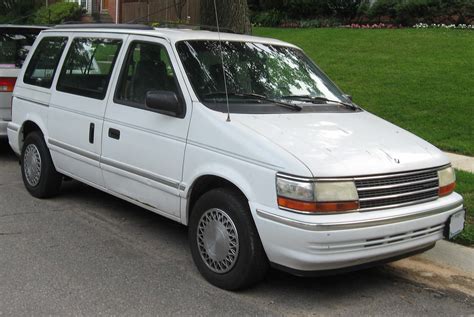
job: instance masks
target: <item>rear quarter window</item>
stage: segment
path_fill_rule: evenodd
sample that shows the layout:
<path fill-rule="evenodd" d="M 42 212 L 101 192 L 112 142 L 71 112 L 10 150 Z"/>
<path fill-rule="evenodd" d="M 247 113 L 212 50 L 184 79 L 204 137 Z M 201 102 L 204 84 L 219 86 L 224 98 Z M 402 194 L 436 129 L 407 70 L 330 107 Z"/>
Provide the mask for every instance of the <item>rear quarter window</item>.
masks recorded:
<path fill-rule="evenodd" d="M 61 71 L 56 90 L 97 99 L 103 99 L 106 93 L 114 65 L 123 41 L 116 39 L 94 38 L 75 38 L 72 43 Z"/>
<path fill-rule="evenodd" d="M 60 59 L 68 39 L 67 37 L 44 37 L 36 48 L 30 61 L 29 62 L 23 79 L 24 83 L 46 88 L 50 88 Z"/>

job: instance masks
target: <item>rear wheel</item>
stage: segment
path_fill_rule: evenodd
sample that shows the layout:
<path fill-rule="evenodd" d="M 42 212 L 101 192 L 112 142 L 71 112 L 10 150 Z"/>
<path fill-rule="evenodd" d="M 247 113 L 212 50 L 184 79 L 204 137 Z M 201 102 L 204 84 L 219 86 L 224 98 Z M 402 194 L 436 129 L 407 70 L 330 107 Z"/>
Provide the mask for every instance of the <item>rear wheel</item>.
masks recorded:
<path fill-rule="evenodd" d="M 42 134 L 38 132 L 32 132 L 26 136 L 22 150 L 21 157 L 21 168 L 23 181 L 26 188 L 31 195 L 38 198 L 46 198 L 56 195 L 59 191 L 62 180 L 62 175 L 57 172 L 53 164 L 49 150 L 46 145 Z"/>
<path fill-rule="evenodd" d="M 205 193 L 196 203 L 191 214 L 189 226 L 189 236 L 191 251 L 193 259 L 201 274 L 212 284 L 227 290 L 236 290 L 252 286 L 263 279 L 268 269 L 268 261 L 249 210 L 248 203 L 242 195 L 230 189 L 218 188 Z"/>

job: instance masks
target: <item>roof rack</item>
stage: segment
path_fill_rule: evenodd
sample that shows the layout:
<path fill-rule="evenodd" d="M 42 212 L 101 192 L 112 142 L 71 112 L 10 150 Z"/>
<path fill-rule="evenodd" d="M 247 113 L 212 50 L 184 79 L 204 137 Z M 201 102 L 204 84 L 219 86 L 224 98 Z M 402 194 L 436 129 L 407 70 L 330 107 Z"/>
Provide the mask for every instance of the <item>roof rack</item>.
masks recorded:
<path fill-rule="evenodd" d="M 183 29 L 200 30 L 213 31 L 217 31 L 217 27 L 212 25 L 205 25 L 197 24 L 183 23 L 171 21 L 155 21 L 151 20 L 149 21 L 140 21 L 138 22 L 143 23 L 149 25 L 150 25 L 156 28 L 168 28 Z M 227 33 L 238 33 L 233 30 L 228 28 L 222 28 L 221 26 L 220 31 Z"/>
<path fill-rule="evenodd" d="M 54 29 L 74 29 L 78 28 L 85 29 L 99 28 L 100 29 L 121 29 L 144 30 L 153 30 L 154 28 L 148 25 L 140 24 L 124 24 L 102 23 L 85 23 L 83 24 L 74 22 L 74 23 L 69 24 L 69 23 L 54 26 Z"/>
<path fill-rule="evenodd" d="M 75 29 L 79 28 L 84 29 L 118 29 L 127 30 L 125 29 L 134 30 L 153 30 L 156 28 L 164 28 L 187 29 L 198 30 L 217 31 L 217 27 L 212 25 L 205 25 L 193 24 L 181 23 L 169 21 L 147 21 L 146 24 L 124 23 L 126 24 L 100 23 L 93 23 L 67 22 L 63 24 L 57 25 L 52 28 L 57 29 Z M 238 33 L 233 30 L 225 28 L 220 28 L 221 31 L 228 33 Z"/>

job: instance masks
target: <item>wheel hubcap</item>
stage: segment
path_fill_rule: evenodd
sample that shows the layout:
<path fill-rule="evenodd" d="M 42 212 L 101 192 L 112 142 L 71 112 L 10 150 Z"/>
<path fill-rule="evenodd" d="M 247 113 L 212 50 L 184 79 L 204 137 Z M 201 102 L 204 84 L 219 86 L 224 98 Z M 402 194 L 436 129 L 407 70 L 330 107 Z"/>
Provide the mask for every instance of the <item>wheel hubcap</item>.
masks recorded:
<path fill-rule="evenodd" d="M 33 144 L 29 144 L 25 150 L 23 161 L 23 166 L 25 174 L 26 179 L 29 185 L 33 186 L 33 187 L 38 185 L 40 180 L 41 174 L 41 157 L 38 148 Z"/>
<path fill-rule="evenodd" d="M 197 241 L 198 247 L 201 257 L 206 264 L 208 268 L 217 273 L 223 274 L 231 270 L 235 264 L 238 257 L 239 249 L 238 233 L 234 223 L 227 213 L 217 208 L 213 208 L 205 212 L 202 216 L 198 224 L 197 237 Z"/>

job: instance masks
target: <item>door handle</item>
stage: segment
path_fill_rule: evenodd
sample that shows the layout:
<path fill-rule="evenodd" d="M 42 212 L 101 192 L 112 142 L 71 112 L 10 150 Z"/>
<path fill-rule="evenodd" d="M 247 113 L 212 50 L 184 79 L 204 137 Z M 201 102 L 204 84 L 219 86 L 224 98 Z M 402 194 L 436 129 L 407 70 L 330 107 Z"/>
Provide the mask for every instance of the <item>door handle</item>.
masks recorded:
<path fill-rule="evenodd" d="M 111 138 L 119 140 L 120 138 L 120 130 L 115 129 L 111 128 L 109 128 L 108 135 Z"/>
<path fill-rule="evenodd" d="M 89 143 L 93 144 L 94 142 L 94 137 L 95 125 L 94 123 L 90 123 L 89 134 Z"/>

